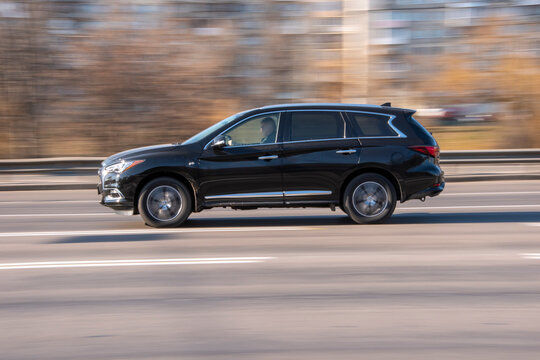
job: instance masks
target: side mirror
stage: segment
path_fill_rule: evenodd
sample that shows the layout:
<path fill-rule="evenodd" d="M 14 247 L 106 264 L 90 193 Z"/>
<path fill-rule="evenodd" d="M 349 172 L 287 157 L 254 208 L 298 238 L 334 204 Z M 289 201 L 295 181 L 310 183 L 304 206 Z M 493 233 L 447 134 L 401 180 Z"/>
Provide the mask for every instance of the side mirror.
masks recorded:
<path fill-rule="evenodd" d="M 227 145 L 225 136 L 221 135 L 219 135 L 212 141 L 211 146 L 214 149 L 221 149 L 225 147 Z"/>

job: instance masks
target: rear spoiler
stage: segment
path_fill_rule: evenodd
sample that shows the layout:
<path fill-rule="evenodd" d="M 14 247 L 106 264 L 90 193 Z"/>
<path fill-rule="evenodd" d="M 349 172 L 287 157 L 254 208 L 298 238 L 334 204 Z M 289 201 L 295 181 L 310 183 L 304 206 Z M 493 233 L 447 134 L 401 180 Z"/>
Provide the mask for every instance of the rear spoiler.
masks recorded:
<path fill-rule="evenodd" d="M 417 111 L 412 109 L 406 109 L 402 108 L 399 110 L 402 110 L 405 116 L 408 117 L 412 115 Z M 391 107 L 391 103 L 390 102 L 386 102 L 380 105 L 382 107 Z"/>

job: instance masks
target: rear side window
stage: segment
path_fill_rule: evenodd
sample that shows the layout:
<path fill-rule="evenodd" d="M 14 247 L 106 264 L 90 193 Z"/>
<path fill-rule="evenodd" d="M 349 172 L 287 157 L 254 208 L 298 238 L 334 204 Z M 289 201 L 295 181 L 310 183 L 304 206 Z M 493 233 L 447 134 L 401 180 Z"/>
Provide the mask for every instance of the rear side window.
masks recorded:
<path fill-rule="evenodd" d="M 345 136 L 345 126 L 343 118 L 339 112 L 325 111 L 301 111 L 297 112 L 291 112 L 290 127 L 289 141 L 314 140 L 319 139 L 344 138 Z"/>
<path fill-rule="evenodd" d="M 435 145 L 437 144 L 431 133 L 426 130 L 420 123 L 411 116 L 409 116 L 407 120 L 408 124 L 413 128 L 413 130 L 418 137 L 426 144 L 431 145 Z"/>
<path fill-rule="evenodd" d="M 359 137 L 368 137 L 391 136 L 398 136 L 392 129 L 389 124 L 389 117 L 385 115 L 363 113 L 349 112 L 347 114 L 352 121 L 356 126 Z"/>

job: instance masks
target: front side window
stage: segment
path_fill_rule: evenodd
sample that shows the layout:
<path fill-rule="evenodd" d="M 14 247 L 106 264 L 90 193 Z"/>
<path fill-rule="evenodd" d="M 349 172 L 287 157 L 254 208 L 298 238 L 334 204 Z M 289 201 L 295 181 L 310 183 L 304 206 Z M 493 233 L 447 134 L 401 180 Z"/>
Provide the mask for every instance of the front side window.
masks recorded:
<path fill-rule="evenodd" d="M 224 133 L 228 146 L 256 145 L 259 144 L 272 144 L 277 142 L 277 135 L 280 119 L 280 113 L 271 113 L 254 117 L 241 123 Z"/>
<path fill-rule="evenodd" d="M 351 112 L 347 114 L 352 121 L 357 125 L 357 131 L 359 137 L 369 137 L 392 136 L 398 136 L 391 128 L 389 124 L 389 116 L 376 114 L 360 113 L 355 113 Z"/>
<path fill-rule="evenodd" d="M 290 125 L 290 132 L 289 141 L 295 141 L 325 139 L 345 138 L 345 123 L 340 113 L 331 111 L 299 111 L 297 112 L 291 112 Z"/>

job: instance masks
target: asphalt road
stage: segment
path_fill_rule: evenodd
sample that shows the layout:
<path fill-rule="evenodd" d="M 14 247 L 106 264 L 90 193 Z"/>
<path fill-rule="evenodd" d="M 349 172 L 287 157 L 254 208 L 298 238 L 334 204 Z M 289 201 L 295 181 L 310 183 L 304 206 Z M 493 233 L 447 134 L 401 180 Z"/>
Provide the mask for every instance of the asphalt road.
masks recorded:
<path fill-rule="evenodd" d="M 515 181 L 511 182 L 451 183 L 440 197 L 400 204 L 388 225 L 354 225 L 342 212 L 323 209 L 286 209 L 243 211 L 217 209 L 193 215 L 183 228 L 161 231 L 146 227 L 138 216 L 122 217 L 99 205 L 94 191 L 0 192 L 0 359 L 326 359 L 538 359 L 540 351 L 540 181 Z"/>

